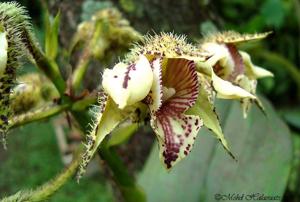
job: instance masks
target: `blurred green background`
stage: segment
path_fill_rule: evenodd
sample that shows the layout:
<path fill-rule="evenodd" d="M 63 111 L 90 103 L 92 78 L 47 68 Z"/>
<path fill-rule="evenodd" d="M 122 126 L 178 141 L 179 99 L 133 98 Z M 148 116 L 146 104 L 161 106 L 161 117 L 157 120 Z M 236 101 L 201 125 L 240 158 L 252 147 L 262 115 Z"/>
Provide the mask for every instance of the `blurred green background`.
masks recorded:
<path fill-rule="evenodd" d="M 208 131 L 203 132 L 190 157 L 170 174 L 163 171 L 157 156 L 155 144 L 149 158 L 145 155 L 141 157 L 133 158 L 135 154 L 123 154 L 130 157 L 123 157 L 135 165 L 132 172 L 136 175 L 140 184 L 146 191 L 149 201 L 202 201 L 215 201 L 214 194 L 243 193 L 263 193 L 267 195 L 280 195 L 282 201 L 300 201 L 300 62 L 300 0 L 255 0 L 251 1 L 237 0 L 184 0 L 180 1 L 164 0 L 119 0 L 103 1 L 97 0 L 59 1 L 37 1 L 23 0 L 18 2 L 27 8 L 32 19 L 38 38 L 42 41 L 44 34 L 43 9 L 46 5 L 54 16 L 58 10 L 62 10 L 62 17 L 60 37 L 60 46 L 68 48 L 68 40 L 75 30 L 78 23 L 84 20 L 88 20 L 97 10 L 109 7 L 117 7 L 130 22 L 132 26 L 143 34 L 155 31 L 173 31 L 179 34 L 185 34 L 195 42 L 205 33 L 217 30 L 233 30 L 243 33 L 274 31 L 268 39 L 239 47 L 249 52 L 254 63 L 272 71 L 276 77 L 260 80 L 258 86 L 259 93 L 267 98 L 273 105 L 274 109 L 265 101 L 267 107 L 268 117 L 266 118 L 254 107 L 247 121 L 240 120 L 242 116 L 236 104 L 219 103 L 218 110 L 223 120 L 222 126 L 235 152 L 242 157 L 236 164 L 223 154 L 222 148 L 208 136 Z M 63 167 L 53 128 L 53 120 L 38 124 L 33 124 L 14 130 L 9 136 L 9 150 L 5 151 L 0 147 L 0 198 L 6 195 L 14 193 L 21 189 L 36 187 L 56 175 Z M 79 185 L 73 179 L 49 200 L 51 201 L 116 201 L 120 200 L 111 182 L 107 178 L 107 171 L 83 178 Z M 143 143 L 132 140 L 123 147 L 130 146 L 143 147 Z M 31 67 L 20 72 L 32 71 Z M 152 139 L 145 143 L 152 143 Z M 236 131 L 241 132 L 235 136 Z M 237 138 L 243 139 L 238 142 Z M 145 166 L 141 165 L 146 161 Z"/>

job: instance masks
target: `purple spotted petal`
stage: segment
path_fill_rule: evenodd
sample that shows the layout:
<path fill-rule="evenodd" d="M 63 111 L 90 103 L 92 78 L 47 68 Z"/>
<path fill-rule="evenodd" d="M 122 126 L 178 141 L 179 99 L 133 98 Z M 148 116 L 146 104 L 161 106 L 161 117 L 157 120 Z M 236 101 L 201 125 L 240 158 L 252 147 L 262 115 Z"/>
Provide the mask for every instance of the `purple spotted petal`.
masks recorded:
<path fill-rule="evenodd" d="M 194 105 L 198 95 L 198 87 L 199 85 L 194 62 L 184 59 L 169 59 L 162 78 L 162 86 L 167 89 L 163 93 L 163 97 L 167 97 L 160 108 L 156 112 L 152 114 L 151 124 L 158 138 L 160 147 L 160 156 L 167 169 L 169 169 L 186 156 L 191 151 L 195 138 L 203 123 L 198 116 L 190 115 L 185 115 L 184 112 L 192 106 Z"/>

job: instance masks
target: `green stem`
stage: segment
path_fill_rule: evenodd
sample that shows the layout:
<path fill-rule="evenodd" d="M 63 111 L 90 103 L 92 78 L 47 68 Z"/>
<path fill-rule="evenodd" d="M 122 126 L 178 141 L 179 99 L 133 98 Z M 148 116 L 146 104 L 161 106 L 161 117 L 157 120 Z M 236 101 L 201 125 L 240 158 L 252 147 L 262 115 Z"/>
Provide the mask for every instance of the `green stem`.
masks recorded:
<path fill-rule="evenodd" d="M 139 188 L 135 182 L 135 179 L 130 175 L 122 161 L 116 152 L 113 148 L 107 146 L 106 141 L 104 141 L 101 145 L 99 151 L 98 149 L 98 153 L 103 160 L 104 158 L 106 162 L 110 168 L 113 173 L 115 181 L 118 185 L 124 197 L 125 201 L 130 202 L 134 202 L 138 201 L 141 202 L 146 201 L 145 193 Z"/>
<path fill-rule="evenodd" d="M 11 128 L 20 126 L 29 123 L 49 118 L 56 115 L 65 110 L 70 106 L 66 104 L 64 105 L 58 105 L 54 106 L 44 107 L 40 109 L 22 114 L 18 116 L 13 117 L 10 121 Z"/>
<path fill-rule="evenodd" d="M 41 186 L 34 190 L 20 191 L 13 195 L 8 197 L 1 200 L 1 202 L 7 202 L 24 201 L 28 201 L 32 202 L 43 201 L 47 199 L 48 197 L 52 195 L 66 183 L 75 173 L 79 164 L 81 159 L 81 155 L 76 155 L 76 157 L 67 168 L 53 179 Z"/>
<path fill-rule="evenodd" d="M 94 96 L 89 96 L 84 98 L 84 99 L 76 101 L 74 104 L 68 103 L 69 104 L 58 105 L 46 107 L 29 112 L 13 117 L 12 118 L 9 122 L 11 128 L 17 127 L 33 122 L 49 118 L 58 114 L 66 110 L 72 109 L 74 113 L 80 113 L 76 111 L 79 111 L 84 110 L 88 107 L 96 103 L 97 99 L 96 96 L 92 95 Z M 87 117 L 82 117 L 80 118 L 85 119 L 89 120 Z"/>
<path fill-rule="evenodd" d="M 26 45 L 30 53 L 33 57 L 35 61 L 37 66 L 41 69 L 54 84 L 62 96 L 65 92 L 66 86 L 65 82 L 60 72 L 59 68 L 55 62 L 48 59 L 38 46 L 33 37 L 28 30 L 24 30 L 24 42 Z"/>
<path fill-rule="evenodd" d="M 102 24 L 101 22 L 97 22 L 95 26 L 95 30 L 93 34 L 92 38 L 88 43 L 83 50 L 80 58 L 78 63 L 72 76 L 72 87 L 75 91 L 79 88 L 81 83 L 88 68 L 89 63 L 92 57 L 92 52 L 93 48 L 99 39 L 100 35 L 102 32 Z M 97 50 L 101 52 L 103 52 L 106 47 L 107 46 L 102 46 L 103 50 Z M 103 42 L 102 42 L 103 44 L 105 43 Z"/>
<path fill-rule="evenodd" d="M 80 158 L 78 157 L 60 174 L 54 179 L 49 182 L 45 184 L 40 188 L 34 191 L 29 199 L 29 201 L 41 201 L 46 199 L 54 193 L 66 183 L 68 179 L 69 179 L 74 175 L 77 170 L 78 166 L 79 166 Z"/>
<path fill-rule="evenodd" d="M 77 90 L 80 86 L 81 83 L 87 70 L 91 57 L 90 50 L 88 49 L 84 49 L 82 53 L 77 66 L 76 67 L 74 72 L 72 76 L 72 86 L 73 90 Z"/>
<path fill-rule="evenodd" d="M 97 101 L 97 97 L 95 96 L 87 96 L 89 97 L 85 97 L 84 99 L 76 101 L 72 106 L 72 110 L 75 111 L 82 111 L 87 108 L 87 107 L 92 105 L 96 103 Z"/>

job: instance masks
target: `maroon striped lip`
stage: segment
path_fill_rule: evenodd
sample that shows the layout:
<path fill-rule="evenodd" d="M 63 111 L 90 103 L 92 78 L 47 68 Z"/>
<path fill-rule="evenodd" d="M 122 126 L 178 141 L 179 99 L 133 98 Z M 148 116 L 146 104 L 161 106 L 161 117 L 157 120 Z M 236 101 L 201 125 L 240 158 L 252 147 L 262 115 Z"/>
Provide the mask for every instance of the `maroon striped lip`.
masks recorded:
<path fill-rule="evenodd" d="M 194 139 L 201 125 L 199 117 L 188 117 L 183 113 L 194 105 L 198 96 L 198 90 L 199 84 L 195 64 L 193 61 L 181 58 L 175 58 L 171 59 L 168 59 L 167 66 L 163 75 L 161 85 L 166 87 L 175 89 L 175 94 L 162 103 L 161 107 L 153 113 L 151 117 L 155 124 L 152 124 L 155 132 L 159 126 L 163 132 L 163 134 L 158 134 L 161 144 L 161 150 L 164 163 L 168 169 L 179 159 L 181 154 L 187 155 L 190 152 L 192 145 L 186 143 L 186 140 L 190 138 Z M 181 128 L 181 132 L 175 131 L 174 128 L 179 125 Z M 163 95 L 159 95 L 161 100 Z"/>

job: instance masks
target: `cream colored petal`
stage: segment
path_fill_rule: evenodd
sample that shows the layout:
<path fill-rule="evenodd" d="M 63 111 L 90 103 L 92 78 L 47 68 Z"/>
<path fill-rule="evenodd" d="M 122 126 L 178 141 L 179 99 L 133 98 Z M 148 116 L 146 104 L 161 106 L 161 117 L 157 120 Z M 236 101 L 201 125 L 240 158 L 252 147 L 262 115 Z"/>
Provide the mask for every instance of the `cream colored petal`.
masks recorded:
<path fill-rule="evenodd" d="M 160 57 L 152 62 L 153 76 L 153 81 L 149 97 L 151 100 L 149 103 L 149 107 L 152 113 L 156 112 L 161 106 L 162 104 L 163 89 L 162 82 L 162 74 L 161 61 Z"/>
<path fill-rule="evenodd" d="M 274 75 L 273 73 L 261 67 L 257 66 L 254 65 L 253 69 L 255 76 L 256 74 L 257 79 L 265 77 L 273 77 Z"/>
<path fill-rule="evenodd" d="M 170 169 L 176 164 L 190 153 L 198 133 L 203 124 L 201 119 L 197 116 L 193 115 L 186 115 L 182 114 L 178 116 L 173 116 L 170 114 L 164 113 L 155 118 L 152 117 L 151 125 L 157 136 L 159 144 L 160 152 L 160 158 L 166 169 Z"/>
<path fill-rule="evenodd" d="M 273 73 L 267 70 L 260 67 L 254 65 L 252 62 L 249 54 L 245 52 L 241 51 L 240 52 L 240 53 L 243 59 L 245 65 L 246 71 L 247 76 L 251 78 L 256 79 L 266 77 L 272 77 L 274 76 Z"/>
<path fill-rule="evenodd" d="M 214 66 L 217 62 L 221 61 L 222 62 L 222 66 L 225 65 L 227 65 L 227 62 L 231 62 L 226 60 L 231 57 L 228 50 L 225 44 L 211 43 L 205 43 L 201 45 L 201 48 L 211 54 L 211 57 L 205 62 L 209 64 L 209 65 Z"/>
<path fill-rule="evenodd" d="M 235 61 L 234 63 L 233 57 L 230 52 L 226 44 L 212 43 L 205 43 L 201 45 L 201 48 L 211 54 L 211 57 L 206 60 L 206 61 L 201 63 L 201 62 L 197 65 L 205 64 L 209 66 L 216 67 L 214 66 L 218 64 L 221 68 L 222 66 L 222 71 L 224 75 L 224 77 L 226 77 L 231 74 L 234 70 L 235 66 Z"/>
<path fill-rule="evenodd" d="M 212 83 L 213 87 L 217 93 L 217 97 L 219 98 L 226 99 L 231 99 L 250 98 L 255 99 L 256 97 L 250 93 L 243 89 L 239 87 L 234 85 L 228 81 L 226 81 L 217 76 L 212 70 Z"/>
<path fill-rule="evenodd" d="M 112 98 L 118 105 L 119 108 L 122 109 L 129 105 L 131 105 L 142 100 L 146 97 L 150 90 L 152 86 L 153 78 L 153 74 L 150 63 L 145 56 L 141 55 L 135 64 L 127 65 L 123 63 L 119 63 L 112 69 L 106 69 L 103 74 L 103 78 L 102 85 L 104 89 Z"/>
<path fill-rule="evenodd" d="M 4 72 L 6 67 L 7 61 L 7 55 L 8 43 L 6 37 L 6 33 L 4 32 L 0 32 L 0 77 Z"/>

